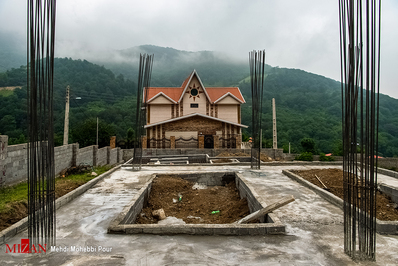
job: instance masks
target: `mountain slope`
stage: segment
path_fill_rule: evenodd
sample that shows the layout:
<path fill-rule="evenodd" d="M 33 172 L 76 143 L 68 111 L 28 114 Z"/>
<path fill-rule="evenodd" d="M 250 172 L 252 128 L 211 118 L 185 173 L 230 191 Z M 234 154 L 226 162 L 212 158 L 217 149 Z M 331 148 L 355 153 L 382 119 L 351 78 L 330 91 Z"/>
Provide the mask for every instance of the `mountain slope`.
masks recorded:
<path fill-rule="evenodd" d="M 98 118 L 113 127 L 118 139 L 126 138 L 128 129 L 133 127 L 135 115 L 135 104 L 136 84 L 130 80 L 136 81 L 139 53 L 155 53 L 151 86 L 179 86 L 192 70 L 196 69 L 205 86 L 239 86 L 247 102 L 242 107 L 242 123 L 251 126 L 251 101 L 248 63 L 234 61 L 215 53 L 206 51 L 198 53 L 194 53 L 153 46 L 143 46 L 132 49 L 117 52 L 119 56 L 108 62 L 100 62 L 107 67 L 112 67 L 116 75 L 108 69 L 84 60 L 55 59 L 55 128 L 58 137 L 62 136 L 65 89 L 69 83 L 72 96 L 81 98 L 81 100 L 71 99 L 71 128 L 90 118 Z M 289 141 L 295 151 L 300 151 L 300 140 L 305 137 L 311 137 L 316 141 L 319 151 L 327 153 L 338 149 L 341 144 L 341 88 L 339 82 L 297 69 L 275 68 L 267 66 L 264 88 L 263 115 L 263 133 L 269 147 L 272 142 L 272 124 L 271 99 L 276 98 L 278 145 L 287 149 Z M 0 96 L 0 132 L 11 136 L 15 141 L 25 132 L 26 122 L 26 93 L 18 89 L 9 97 Z M 385 95 L 380 95 L 380 116 L 379 150 L 382 156 L 398 156 L 398 100 Z M 26 69 L 23 67 L 0 74 L 0 87 L 22 85 L 26 83 Z M 125 79 L 128 74 L 131 80 Z M 250 134 L 250 126 L 246 133 Z"/>

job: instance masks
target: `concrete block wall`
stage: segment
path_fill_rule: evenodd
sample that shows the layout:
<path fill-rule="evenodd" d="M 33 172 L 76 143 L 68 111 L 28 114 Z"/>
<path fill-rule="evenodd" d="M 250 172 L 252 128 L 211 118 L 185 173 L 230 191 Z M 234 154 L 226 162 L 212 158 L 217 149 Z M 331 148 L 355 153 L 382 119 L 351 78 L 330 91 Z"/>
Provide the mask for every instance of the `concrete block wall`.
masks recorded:
<path fill-rule="evenodd" d="M 76 165 L 80 165 L 85 164 L 95 166 L 97 165 L 94 162 L 94 152 L 95 154 L 94 148 L 95 150 L 97 146 L 89 146 L 78 150 L 76 162 Z"/>
<path fill-rule="evenodd" d="M 398 169 L 398 158 L 378 158 L 378 167 L 386 168 L 389 169 L 394 168 Z"/>
<path fill-rule="evenodd" d="M 123 162 L 123 150 L 116 148 L 112 150 L 108 146 L 100 149 L 95 145 L 79 149 L 79 144 L 75 143 L 54 148 L 54 159 L 55 175 L 57 175 L 64 169 L 82 164 L 86 164 L 94 166 L 99 166 L 109 164 L 114 165 L 114 164 Z M 22 182 L 27 180 L 28 169 L 27 150 L 27 144 L 12 145 L 8 147 L 8 137 L 3 135 L 0 138 L 0 186 L 3 185 L 7 186 Z"/>
<path fill-rule="evenodd" d="M 60 173 L 63 169 L 68 168 L 76 164 L 76 154 L 74 154 L 78 149 L 78 144 L 70 144 L 72 145 L 67 145 L 56 147 L 54 149 L 55 172 L 56 173 Z"/>
<path fill-rule="evenodd" d="M 109 149 L 110 154 L 109 158 L 109 162 L 108 164 L 112 165 L 117 163 L 118 161 L 118 157 L 119 149 L 121 148 L 116 148 L 112 149 Z"/>
<path fill-rule="evenodd" d="M 4 185 L 8 185 L 20 182 L 27 179 L 27 144 L 20 144 L 18 145 L 14 145 L 8 146 L 7 153 L 5 160 L 6 172 Z"/>
<path fill-rule="evenodd" d="M 6 171 L 7 173 L 6 161 L 8 146 L 8 136 L 4 135 L 0 135 L 0 186 L 4 184 L 6 179 Z"/>
<path fill-rule="evenodd" d="M 108 153 L 108 147 L 102 147 L 104 148 L 98 149 L 97 158 L 97 166 L 102 165 L 106 165 L 108 161 L 108 157 L 107 159 Z"/>

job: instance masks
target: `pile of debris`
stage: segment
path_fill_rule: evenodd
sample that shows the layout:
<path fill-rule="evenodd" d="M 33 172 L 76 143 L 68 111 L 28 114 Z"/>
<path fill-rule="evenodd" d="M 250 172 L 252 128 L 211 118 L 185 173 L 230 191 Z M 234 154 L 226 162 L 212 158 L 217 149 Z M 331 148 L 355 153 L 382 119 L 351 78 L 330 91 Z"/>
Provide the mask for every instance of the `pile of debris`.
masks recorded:
<path fill-rule="evenodd" d="M 66 177 L 70 175 L 83 173 L 87 173 L 91 171 L 92 170 L 92 166 L 88 165 L 78 165 L 80 166 L 75 166 L 68 168 L 65 169 L 60 172 L 60 177 Z"/>

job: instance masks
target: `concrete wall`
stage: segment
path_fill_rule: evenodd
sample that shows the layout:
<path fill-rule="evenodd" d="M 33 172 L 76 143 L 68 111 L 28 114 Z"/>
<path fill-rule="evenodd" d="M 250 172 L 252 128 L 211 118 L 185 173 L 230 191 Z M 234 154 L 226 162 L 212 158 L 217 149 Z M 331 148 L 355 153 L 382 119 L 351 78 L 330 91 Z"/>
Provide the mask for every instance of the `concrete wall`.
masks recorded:
<path fill-rule="evenodd" d="M 378 161 L 378 167 L 387 168 L 387 169 L 396 168 L 398 171 L 398 158 L 379 158 Z"/>
<path fill-rule="evenodd" d="M 24 180 L 26 180 L 27 176 L 27 144 L 21 144 L 15 145 L 8 146 L 7 153 L 3 164 L 6 166 L 6 172 L 4 185 L 8 185 L 14 183 Z"/>
<path fill-rule="evenodd" d="M 103 165 L 107 164 L 108 148 L 109 147 L 104 147 L 100 149 L 98 149 L 97 164 L 99 165 Z"/>
<path fill-rule="evenodd" d="M 96 165 L 93 160 L 94 156 L 93 157 L 94 151 L 94 149 L 97 147 L 95 146 L 89 146 L 78 150 L 76 166 L 77 165 L 85 164 L 90 165 Z"/>
<path fill-rule="evenodd" d="M 79 149 L 79 143 L 55 147 L 54 150 L 55 175 L 57 175 L 64 169 L 82 164 L 86 164 L 94 166 L 100 166 L 108 164 L 112 165 L 123 162 L 123 152 L 120 148 L 110 149 L 110 147 L 105 147 L 100 149 L 95 145 Z M 27 158 L 27 144 L 12 145 L 8 146 L 8 136 L 0 136 L 0 185 L 10 185 L 25 181 L 27 180 L 27 175 L 28 171 L 27 167 L 28 163 Z"/>
<path fill-rule="evenodd" d="M 109 149 L 110 154 L 109 155 L 109 163 L 107 164 L 113 165 L 117 163 L 119 149 Z"/>
<path fill-rule="evenodd" d="M 0 135 L 0 186 L 2 186 L 6 179 L 6 175 L 7 171 L 6 166 L 6 161 L 8 146 L 8 136 L 4 135 Z"/>
<path fill-rule="evenodd" d="M 55 173 L 60 173 L 63 169 L 68 168 L 74 165 L 76 165 L 76 151 L 78 148 L 78 144 L 73 144 L 69 145 L 66 145 L 54 148 L 54 152 L 55 168 Z"/>

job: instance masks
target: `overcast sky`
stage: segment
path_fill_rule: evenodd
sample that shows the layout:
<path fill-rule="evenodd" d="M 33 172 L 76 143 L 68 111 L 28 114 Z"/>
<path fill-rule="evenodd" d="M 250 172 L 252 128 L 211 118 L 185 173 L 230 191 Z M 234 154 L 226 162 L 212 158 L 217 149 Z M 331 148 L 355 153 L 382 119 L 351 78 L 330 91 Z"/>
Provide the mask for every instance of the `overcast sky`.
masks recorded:
<path fill-rule="evenodd" d="M 247 61 L 248 52 L 254 49 L 265 49 L 267 54 L 267 63 L 273 66 L 301 69 L 335 79 L 340 81 L 339 36 L 338 0 L 186 0 L 57 0 L 56 36 L 56 56 L 78 58 L 86 50 L 124 49 L 145 44 L 149 44 L 189 51 L 209 50 L 214 51 L 222 51 Z M 398 99 L 398 75 L 397 71 L 398 53 L 398 0 L 384 0 L 382 4 L 382 31 L 381 92 Z M 26 0 L 0 0 L 0 29 L 26 35 Z"/>

